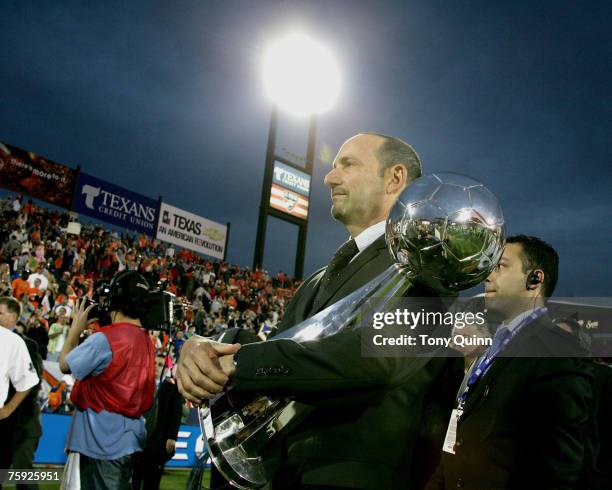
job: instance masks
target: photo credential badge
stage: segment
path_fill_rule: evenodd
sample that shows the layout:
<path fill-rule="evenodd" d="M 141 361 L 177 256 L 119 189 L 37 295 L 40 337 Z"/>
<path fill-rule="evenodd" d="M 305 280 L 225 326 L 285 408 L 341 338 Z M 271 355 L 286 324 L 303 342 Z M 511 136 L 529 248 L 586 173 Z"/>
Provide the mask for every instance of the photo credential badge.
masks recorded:
<path fill-rule="evenodd" d="M 458 421 L 464 410 L 457 409 L 453 409 L 450 419 L 445 438 L 443 446 L 443 451 L 451 454 L 455 454 L 455 447 L 457 431 Z"/>

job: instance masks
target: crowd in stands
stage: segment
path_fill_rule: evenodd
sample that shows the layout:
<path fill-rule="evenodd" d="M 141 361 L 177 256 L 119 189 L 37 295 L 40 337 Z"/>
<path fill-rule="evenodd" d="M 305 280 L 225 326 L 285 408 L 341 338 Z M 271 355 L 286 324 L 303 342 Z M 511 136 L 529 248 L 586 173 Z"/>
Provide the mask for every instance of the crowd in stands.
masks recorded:
<path fill-rule="evenodd" d="M 108 282 L 116 273 L 126 269 L 139 271 L 152 286 L 160 284 L 183 300 L 185 313 L 170 332 L 151 331 L 151 338 L 161 355 L 168 345 L 173 344 L 172 355 L 176 358 L 184 341 L 193 334 L 213 336 L 230 327 L 248 329 L 263 339 L 275 326 L 299 283 L 281 272 L 272 277 L 262 270 L 252 270 L 222 261 L 212 260 L 143 235 L 120 233 L 94 224 L 82 224 L 79 235 L 68 233 L 67 229 L 74 216 L 36 205 L 20 196 L 9 196 L 0 202 L 0 296 L 13 296 L 21 302 L 23 312 L 17 327 L 38 343 L 42 359 L 57 361 L 71 321 L 71 314 L 77 299 L 84 296 L 94 297 L 96 289 L 102 282 Z"/>

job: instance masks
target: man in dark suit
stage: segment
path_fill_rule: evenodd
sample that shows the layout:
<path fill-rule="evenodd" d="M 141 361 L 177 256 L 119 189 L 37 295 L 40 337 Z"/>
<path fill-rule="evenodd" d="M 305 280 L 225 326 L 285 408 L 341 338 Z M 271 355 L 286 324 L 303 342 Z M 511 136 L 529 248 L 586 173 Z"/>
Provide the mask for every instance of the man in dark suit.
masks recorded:
<path fill-rule="evenodd" d="M 585 462 L 579 488 L 587 488 L 593 490 L 602 490 L 612 488 L 612 469 L 609 464 L 612 459 L 612 422 L 609 415 L 612 410 L 612 366 L 609 359 L 605 360 L 600 358 L 593 361 L 594 382 L 593 387 L 593 401 L 591 405 L 588 426 L 586 433 L 587 440 Z"/>
<path fill-rule="evenodd" d="M 441 464 L 427 488 L 503 489 L 548 488 L 575 488 L 583 465 L 585 442 L 584 432 L 592 390 L 590 364 L 579 357 L 585 355 L 575 337 L 555 326 L 547 315 L 546 300 L 553 292 L 558 276 L 558 255 L 552 247 L 538 238 L 520 235 L 508 238 L 503 255 L 496 269 L 486 280 L 485 300 L 490 320 L 501 322 L 488 349 L 468 371 L 459 392 L 444 444 Z"/>
<path fill-rule="evenodd" d="M 436 466 L 429 460 L 418 457 L 432 452 L 415 446 L 421 441 L 440 446 L 446 420 L 452 406 L 453 393 L 463 373 L 460 359 L 435 359 L 426 361 L 392 358 L 364 358 L 361 354 L 361 337 L 358 329 L 339 333 L 319 340 L 299 343 L 285 339 L 243 345 L 237 353 L 238 346 L 218 346 L 203 339 L 192 338 L 184 345 L 179 366 L 179 390 L 187 398 L 197 403 L 221 391 L 231 377 L 233 390 L 289 397 L 310 407 L 311 411 L 307 418 L 278 442 L 280 446 L 263 457 L 269 463 L 273 461 L 279 466 L 272 488 L 406 488 L 423 483 L 424 476 Z M 304 282 L 288 306 L 278 330 L 282 332 L 345 297 L 382 273 L 393 263 L 384 239 L 385 221 L 399 194 L 421 172 L 419 158 L 410 146 L 398 139 L 365 132 L 349 139 L 341 148 L 325 181 L 331 192 L 333 217 L 345 226 L 351 237 L 338 251 L 327 267 L 317 271 Z M 412 297 L 432 296 L 433 291 L 416 284 L 408 293 Z"/>
<path fill-rule="evenodd" d="M 158 386 L 153 406 L 145 415 L 147 435 L 142 453 L 135 453 L 134 470 L 132 481 L 132 490 L 158 490 L 165 465 L 174 455 L 176 447 L 176 441 L 180 426 L 182 415 L 183 400 L 178 391 L 174 380 L 170 377 L 164 377 Z M 159 380 L 163 373 L 166 358 L 162 356 L 156 356 L 156 380 Z"/>

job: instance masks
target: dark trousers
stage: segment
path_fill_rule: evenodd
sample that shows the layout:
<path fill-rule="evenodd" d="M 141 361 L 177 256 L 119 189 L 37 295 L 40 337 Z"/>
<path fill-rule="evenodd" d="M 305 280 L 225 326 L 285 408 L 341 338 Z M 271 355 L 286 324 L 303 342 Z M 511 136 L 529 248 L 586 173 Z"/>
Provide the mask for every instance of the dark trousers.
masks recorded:
<path fill-rule="evenodd" d="M 40 435 L 36 435 L 14 442 L 13 446 L 12 467 L 16 469 L 33 469 L 33 464 L 34 454 L 38 445 Z M 30 484 L 19 484 L 16 486 L 18 490 L 35 490 L 39 488 L 38 484 L 32 483 Z"/>
<path fill-rule="evenodd" d="M 0 441 L 2 441 L 0 444 L 0 468 L 10 468 L 11 464 L 11 457 L 12 455 L 11 450 L 12 450 L 10 442 L 5 442 L 12 440 L 12 431 L 10 430 L 10 426 L 7 419 L 5 419 L 0 421 Z M 2 485 L 0 482 L 0 489 L 2 489 Z"/>
<path fill-rule="evenodd" d="M 130 454 L 114 460 L 102 460 L 91 458 L 81 453 L 79 466 L 81 487 L 84 490 L 131 490 L 132 464 L 133 455 Z"/>
<path fill-rule="evenodd" d="M 30 420 L 17 422 L 13 415 L 7 419 L 0 421 L 0 468 L 6 468 L 21 469 L 25 470 L 33 468 L 33 464 L 34 454 L 37 448 L 41 433 L 40 423 L 38 418 L 31 418 Z M 21 490 L 35 490 L 39 488 L 37 484 L 33 483 L 31 484 L 18 484 L 16 487 Z"/>
<path fill-rule="evenodd" d="M 3 441 L 0 445 L 0 468 L 10 468 L 12 452 L 12 440 L 14 435 L 13 430 L 10 424 L 8 419 L 3 419 L 5 420 L 0 420 L 0 441 Z"/>
<path fill-rule="evenodd" d="M 171 457 L 164 451 L 160 453 L 145 451 L 134 455 L 134 471 L 132 481 L 132 490 L 158 490 L 163 473 L 164 466 Z"/>

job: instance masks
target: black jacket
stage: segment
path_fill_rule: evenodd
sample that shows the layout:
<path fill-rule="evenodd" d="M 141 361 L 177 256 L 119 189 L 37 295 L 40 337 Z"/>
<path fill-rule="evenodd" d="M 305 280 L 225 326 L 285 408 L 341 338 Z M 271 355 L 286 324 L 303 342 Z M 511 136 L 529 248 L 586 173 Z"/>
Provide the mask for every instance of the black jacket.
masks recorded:
<path fill-rule="evenodd" d="M 611 465 L 612 459 L 612 421 L 610 417 L 612 410 L 612 367 L 608 365 L 593 363 L 594 382 L 593 387 L 593 401 L 590 407 L 589 420 L 587 425 L 585 458 L 582 475 L 577 488 L 595 490 L 603 490 L 612 488 L 612 469 Z"/>
<path fill-rule="evenodd" d="M 341 486 L 349 488 L 410 488 L 414 481 L 421 482 L 436 465 L 428 457 L 437 458 L 454 395 L 463 374 L 463 364 L 461 359 L 435 359 L 420 361 L 397 358 L 364 358 L 361 354 L 361 339 L 356 330 L 350 330 L 317 341 L 298 343 L 281 339 L 243 346 L 236 356 L 237 366 L 233 388 L 238 391 L 287 396 L 309 406 L 313 410 L 301 424 L 286 436 L 268 457 L 281 467 L 272 486 L 290 488 L 298 484 Z M 282 332 L 344 297 L 379 275 L 393 263 L 382 236 L 355 258 L 331 285 L 326 296 L 315 311 L 310 310 L 325 268 L 316 272 L 303 283 L 290 303 L 279 328 Z M 433 292 L 415 284 L 407 294 L 414 296 L 431 296 Z"/>
<path fill-rule="evenodd" d="M 182 411 L 183 401 L 175 383 L 165 379 L 159 386 L 154 403 L 151 409 L 146 415 L 146 419 L 147 437 L 143 451 L 166 455 L 166 443 L 168 439 L 176 440 L 179 431 L 182 415 Z"/>
<path fill-rule="evenodd" d="M 467 397 L 463 414 L 458 421 L 455 454 L 443 452 L 441 464 L 428 488 L 502 489 L 509 488 L 573 488 L 579 477 L 583 464 L 585 445 L 584 433 L 592 391 L 591 365 L 587 360 L 576 357 L 556 357 L 563 353 L 567 355 L 585 354 L 580 350 L 576 339 L 553 325 L 545 315 L 527 326 L 508 344 L 503 356 L 496 359 Z"/>

